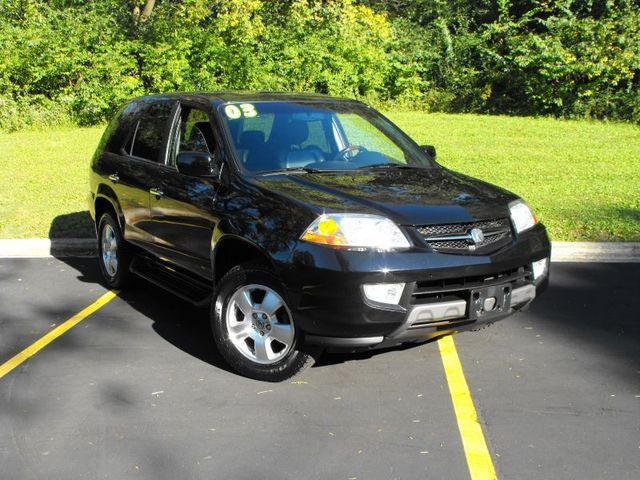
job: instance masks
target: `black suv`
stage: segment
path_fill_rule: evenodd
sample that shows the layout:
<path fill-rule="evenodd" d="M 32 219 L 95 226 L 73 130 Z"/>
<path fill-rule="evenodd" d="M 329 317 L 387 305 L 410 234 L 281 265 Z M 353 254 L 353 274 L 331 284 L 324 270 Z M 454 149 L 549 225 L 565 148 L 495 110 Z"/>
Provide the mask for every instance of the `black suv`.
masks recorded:
<path fill-rule="evenodd" d="M 357 101 L 315 95 L 223 92 L 150 96 L 132 100 L 123 107 L 108 126 L 92 160 L 89 206 L 97 228 L 100 269 L 109 287 L 122 288 L 135 274 L 197 305 L 210 306 L 212 331 L 222 356 L 242 375 L 276 382 L 290 377 L 310 363 L 323 348 L 357 350 L 420 342 L 458 331 L 476 329 L 526 307 L 548 284 L 550 245 L 546 232 L 525 202 L 507 191 L 439 166 L 432 146 L 421 147 L 377 111 Z"/>

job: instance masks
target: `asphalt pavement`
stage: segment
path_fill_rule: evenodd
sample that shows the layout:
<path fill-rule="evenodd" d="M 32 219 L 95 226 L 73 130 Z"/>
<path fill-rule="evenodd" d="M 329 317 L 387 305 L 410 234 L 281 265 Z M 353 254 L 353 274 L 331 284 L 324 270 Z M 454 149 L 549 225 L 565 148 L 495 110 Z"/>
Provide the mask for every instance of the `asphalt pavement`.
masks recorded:
<path fill-rule="evenodd" d="M 470 475 L 437 343 L 365 354 L 325 355 L 317 365 L 288 383 L 268 384 L 242 378 L 230 371 L 216 352 L 206 314 L 142 281 L 134 290 L 124 292 L 0 379 L 0 478 L 15 479 L 147 478 L 152 479 L 470 479 Z M 455 342 L 498 477 L 506 479 L 640 479 L 640 264 L 552 264 L 551 288 L 530 309 L 481 331 L 456 335 Z M 95 259 L 0 259 L 0 365 L 107 292 L 99 283 Z"/>

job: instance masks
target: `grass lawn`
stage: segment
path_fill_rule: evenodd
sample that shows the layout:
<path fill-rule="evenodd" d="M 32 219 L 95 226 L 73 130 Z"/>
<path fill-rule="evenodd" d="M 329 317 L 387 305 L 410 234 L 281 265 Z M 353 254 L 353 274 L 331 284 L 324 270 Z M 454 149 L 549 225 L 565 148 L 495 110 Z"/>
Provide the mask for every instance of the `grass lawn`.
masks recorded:
<path fill-rule="evenodd" d="M 439 161 L 445 166 L 492 182 L 515 192 L 527 200 L 545 224 L 554 240 L 640 240 L 640 127 L 626 124 L 613 124 L 597 122 L 470 115 L 428 114 L 413 112 L 388 114 L 419 143 L 430 143 L 437 147 Z M 86 208 L 88 163 L 104 127 L 0 134 L 0 238 L 55 237 L 79 237 L 92 235 Z"/>

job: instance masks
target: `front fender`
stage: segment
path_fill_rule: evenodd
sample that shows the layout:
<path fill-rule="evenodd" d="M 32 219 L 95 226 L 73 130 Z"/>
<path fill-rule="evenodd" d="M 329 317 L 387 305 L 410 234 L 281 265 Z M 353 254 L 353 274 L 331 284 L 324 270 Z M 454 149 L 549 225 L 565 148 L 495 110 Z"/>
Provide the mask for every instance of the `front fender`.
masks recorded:
<path fill-rule="evenodd" d="M 212 272 L 214 268 L 219 255 L 224 253 L 223 249 L 226 244 L 230 242 L 237 242 L 245 244 L 249 248 L 253 249 L 266 259 L 269 263 L 271 267 L 275 268 L 276 266 L 274 260 L 269 253 L 269 252 L 259 245 L 239 235 L 228 233 L 230 234 L 223 234 L 214 240 L 212 238 L 211 261 Z"/>
<path fill-rule="evenodd" d="M 240 179 L 235 179 L 231 184 L 220 189 L 214 203 L 213 215 L 220 217 L 212 233 L 211 246 L 211 267 L 215 270 L 218 249 L 225 241 L 235 239 L 244 242 L 270 261 L 277 273 L 289 267 L 298 238 L 309 221 L 307 214 L 299 209 L 288 200 L 265 189 L 261 189 Z"/>

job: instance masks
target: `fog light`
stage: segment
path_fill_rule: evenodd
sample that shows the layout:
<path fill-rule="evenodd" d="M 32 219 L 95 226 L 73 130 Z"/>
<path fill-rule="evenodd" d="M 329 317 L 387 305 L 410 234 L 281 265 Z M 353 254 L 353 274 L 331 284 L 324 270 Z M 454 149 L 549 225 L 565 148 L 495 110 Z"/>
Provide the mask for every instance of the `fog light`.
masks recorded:
<path fill-rule="evenodd" d="M 364 284 L 363 289 L 365 296 L 370 300 L 378 303 L 393 304 L 398 304 L 401 298 L 404 289 L 405 283 L 381 283 L 379 284 Z"/>
<path fill-rule="evenodd" d="M 547 274 L 548 262 L 548 258 L 544 258 L 540 260 L 533 262 L 532 265 L 534 280 L 538 281 L 537 280 L 543 277 Z"/>

